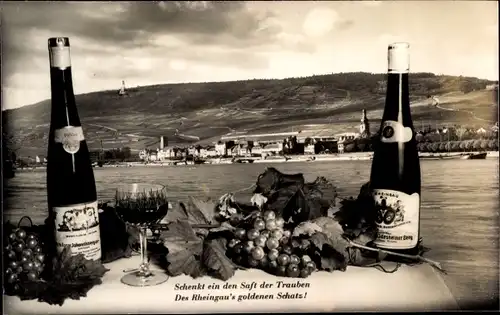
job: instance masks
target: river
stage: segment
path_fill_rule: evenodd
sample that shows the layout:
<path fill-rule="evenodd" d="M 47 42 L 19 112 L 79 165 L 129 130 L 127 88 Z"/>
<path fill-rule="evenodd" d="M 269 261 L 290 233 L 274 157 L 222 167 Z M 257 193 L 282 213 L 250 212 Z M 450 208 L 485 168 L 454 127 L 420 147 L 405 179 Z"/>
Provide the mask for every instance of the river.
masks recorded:
<path fill-rule="evenodd" d="M 499 287 L 499 254 L 498 249 L 499 199 L 498 158 L 482 160 L 422 160 L 422 188 L 421 233 L 425 245 L 432 249 L 425 255 L 432 259 L 441 262 L 448 272 L 444 277 L 447 284 L 461 306 L 466 307 L 469 303 L 485 301 L 498 303 Z M 113 197 L 115 184 L 122 182 L 157 182 L 167 186 L 172 200 L 183 200 L 188 196 L 208 196 L 216 198 L 227 192 L 240 190 L 254 183 L 257 177 L 265 168 L 267 164 L 231 164 L 227 165 L 199 165 L 193 166 L 96 168 L 95 175 L 100 199 L 105 199 Z M 5 200 L 4 219 L 17 221 L 24 215 L 30 215 L 36 223 L 42 223 L 46 213 L 45 169 L 17 172 L 15 178 L 5 182 Z M 361 186 L 369 177 L 371 161 L 366 161 L 307 162 L 270 164 L 283 172 L 289 173 L 303 172 L 307 181 L 312 181 L 318 176 L 325 176 L 337 186 L 340 197 L 356 196 Z M 247 191 L 236 194 L 238 199 L 249 198 L 251 194 Z"/>

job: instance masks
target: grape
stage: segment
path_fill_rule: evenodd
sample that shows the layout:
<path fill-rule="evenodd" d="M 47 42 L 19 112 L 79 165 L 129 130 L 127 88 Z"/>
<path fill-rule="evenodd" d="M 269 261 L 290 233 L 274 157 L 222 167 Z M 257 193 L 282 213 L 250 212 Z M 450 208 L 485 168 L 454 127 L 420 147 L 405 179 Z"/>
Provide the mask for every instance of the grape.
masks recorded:
<path fill-rule="evenodd" d="M 27 243 L 27 247 L 30 249 L 31 249 L 35 248 L 38 244 L 37 240 L 35 239 L 28 239 Z"/>
<path fill-rule="evenodd" d="M 261 231 L 260 235 L 265 237 L 266 239 L 270 238 L 271 232 L 267 230 L 263 230 L 265 231 Z"/>
<path fill-rule="evenodd" d="M 12 242 L 18 239 L 17 238 L 17 237 L 15 233 L 11 233 L 9 236 L 9 240 Z"/>
<path fill-rule="evenodd" d="M 276 249 L 271 249 L 268 254 L 268 258 L 270 261 L 274 261 L 278 258 L 279 254 L 279 251 Z"/>
<path fill-rule="evenodd" d="M 286 266 L 278 266 L 277 271 L 276 269 L 276 274 L 279 276 L 285 276 L 287 272 L 287 270 Z"/>
<path fill-rule="evenodd" d="M 239 256 L 234 257 L 233 260 L 236 264 L 241 265 L 243 265 L 244 260 L 242 256 L 239 255 Z"/>
<path fill-rule="evenodd" d="M 266 243 L 267 248 L 273 250 L 271 249 L 275 249 L 279 246 L 279 242 L 278 240 L 273 238 L 269 238 Z"/>
<path fill-rule="evenodd" d="M 273 271 L 275 271 L 279 266 L 276 260 L 272 260 L 274 261 L 269 261 L 268 264 L 268 268 Z"/>
<path fill-rule="evenodd" d="M 277 260 L 279 264 L 279 265 L 284 266 L 288 265 L 290 261 L 290 259 L 289 255 L 285 254 L 281 254 L 281 256 L 280 254 Z"/>
<path fill-rule="evenodd" d="M 282 238 L 281 236 L 280 243 L 281 245 L 285 245 L 289 244 L 290 240 L 288 237 L 284 236 Z"/>
<path fill-rule="evenodd" d="M 302 239 L 300 242 L 300 248 L 304 250 L 308 249 L 311 243 L 310 242 L 308 239 Z"/>
<path fill-rule="evenodd" d="M 247 262 L 249 266 L 254 268 L 258 266 L 259 265 L 259 261 L 255 259 L 252 257 L 248 257 L 248 258 Z"/>
<path fill-rule="evenodd" d="M 260 218 L 257 218 L 254 223 L 254 228 L 259 231 L 264 230 L 266 226 L 265 221 Z"/>
<path fill-rule="evenodd" d="M 29 281 L 36 281 L 38 279 L 38 275 L 34 272 L 29 272 L 27 275 L 28 282 Z"/>
<path fill-rule="evenodd" d="M 267 238 L 265 238 L 265 237 L 261 235 L 259 236 L 255 239 L 254 238 L 254 242 L 256 246 L 265 247 L 266 245 Z"/>
<path fill-rule="evenodd" d="M 307 255 L 303 255 L 301 261 L 303 266 L 307 266 L 307 263 L 311 261 L 312 261 L 311 258 Z"/>
<path fill-rule="evenodd" d="M 304 268 L 300 270 L 300 277 L 305 278 L 306 278 L 311 274 L 311 270 L 308 268 Z"/>
<path fill-rule="evenodd" d="M 31 239 L 35 240 L 38 238 L 33 234 L 28 234 L 27 236 L 27 240 L 33 240 Z"/>
<path fill-rule="evenodd" d="M 30 261 L 23 263 L 23 267 L 24 271 L 28 271 L 28 272 L 33 270 L 34 268 L 34 263 Z"/>
<path fill-rule="evenodd" d="M 284 230 L 283 232 L 283 236 L 286 237 L 290 238 L 291 236 L 291 231 L 289 230 Z"/>
<path fill-rule="evenodd" d="M 24 249 L 22 253 L 23 257 L 29 258 L 32 257 L 33 253 L 31 249 Z"/>
<path fill-rule="evenodd" d="M 243 240 L 246 238 L 246 234 L 247 234 L 245 230 L 245 229 L 240 228 L 235 231 L 235 235 L 238 239 Z"/>
<path fill-rule="evenodd" d="M 247 237 L 249 240 L 253 240 L 258 237 L 260 233 L 255 229 L 250 229 L 247 233 Z"/>
<path fill-rule="evenodd" d="M 241 240 L 235 239 L 231 239 L 228 244 L 229 249 L 230 248 L 234 248 L 235 245 L 241 242 L 239 241 Z"/>
<path fill-rule="evenodd" d="M 271 237 L 275 238 L 279 240 L 283 237 L 283 232 L 281 230 L 277 229 L 271 232 Z"/>
<path fill-rule="evenodd" d="M 20 262 L 24 264 L 24 263 L 29 261 L 29 258 L 28 258 L 24 256 L 22 258 L 21 256 Z"/>
<path fill-rule="evenodd" d="M 241 255 L 239 254 L 243 253 L 244 249 L 244 244 L 240 242 L 241 243 L 236 244 L 233 249 L 233 252 L 237 255 Z"/>
<path fill-rule="evenodd" d="M 22 242 L 16 242 L 14 246 L 14 250 L 19 253 L 21 253 L 25 248 L 24 243 Z"/>
<path fill-rule="evenodd" d="M 316 263 L 315 265 L 314 261 L 310 261 L 306 263 L 306 268 L 309 269 L 309 270 L 311 273 L 316 270 Z"/>
<path fill-rule="evenodd" d="M 23 273 L 24 270 L 22 266 L 18 266 L 16 269 L 16 273 L 19 274 Z"/>
<path fill-rule="evenodd" d="M 265 211 L 264 214 L 264 220 L 266 220 L 266 221 L 271 219 L 275 219 L 276 218 L 276 214 L 272 211 L 268 210 L 270 211 Z"/>
<path fill-rule="evenodd" d="M 35 269 L 38 273 L 42 273 L 44 269 L 44 266 L 42 265 L 38 265 L 40 266 L 36 266 Z"/>
<path fill-rule="evenodd" d="M 266 229 L 270 231 L 272 231 L 276 229 L 277 228 L 276 221 L 273 219 L 267 219 L 265 225 L 266 223 Z"/>
<path fill-rule="evenodd" d="M 282 248 L 282 252 L 288 255 L 291 255 L 293 251 L 293 248 L 289 245 L 284 245 Z"/>
<path fill-rule="evenodd" d="M 258 261 L 264 258 L 265 254 L 265 253 L 262 247 L 261 247 L 258 246 L 253 248 L 251 253 L 253 258 Z"/>
<path fill-rule="evenodd" d="M 295 264 L 289 264 L 287 268 L 287 275 L 290 277 L 298 277 L 300 275 L 300 271 L 298 266 Z"/>
<path fill-rule="evenodd" d="M 9 267 L 13 269 L 16 269 L 19 265 L 17 261 L 13 260 L 9 262 Z"/>
<path fill-rule="evenodd" d="M 43 254 L 37 254 L 36 257 L 36 259 L 42 263 L 43 263 L 45 259 L 45 255 Z"/>
<path fill-rule="evenodd" d="M 8 275 L 13 273 L 13 270 L 11 268 L 7 268 L 5 271 L 5 274 Z"/>
<path fill-rule="evenodd" d="M 277 218 L 276 219 L 277 226 L 280 228 L 283 228 L 284 224 L 285 223 L 283 218 L 281 217 Z"/>
<path fill-rule="evenodd" d="M 13 249 L 11 244 L 10 243 L 5 246 L 5 251 L 11 251 Z"/>
<path fill-rule="evenodd" d="M 254 242 L 252 241 L 246 241 L 244 244 L 243 251 L 247 253 L 250 253 L 254 247 Z"/>
<path fill-rule="evenodd" d="M 27 235 L 25 231 L 22 229 L 18 229 L 16 233 L 16 236 L 18 240 L 23 240 L 25 239 Z"/>
<path fill-rule="evenodd" d="M 300 242 L 294 239 L 295 240 L 290 241 L 292 242 L 290 243 L 293 248 L 299 248 L 300 246 Z"/>
<path fill-rule="evenodd" d="M 12 250 L 10 250 L 7 254 L 8 259 L 12 260 L 16 258 L 16 253 Z"/>
<path fill-rule="evenodd" d="M 13 282 L 17 281 L 18 277 L 17 274 L 13 273 L 11 274 L 7 277 L 7 282 L 10 283 L 15 283 Z"/>
<path fill-rule="evenodd" d="M 290 258 L 290 264 L 297 265 L 299 265 L 301 261 L 301 259 L 296 255 L 291 255 Z"/>
<path fill-rule="evenodd" d="M 37 247 L 35 247 L 33 251 L 36 253 L 42 253 L 43 251 L 41 247 L 39 246 Z"/>
<path fill-rule="evenodd" d="M 265 269 L 267 268 L 269 263 L 269 259 L 268 259 L 267 255 L 264 254 L 264 255 L 261 260 L 260 258 L 259 264 L 260 268 Z"/>

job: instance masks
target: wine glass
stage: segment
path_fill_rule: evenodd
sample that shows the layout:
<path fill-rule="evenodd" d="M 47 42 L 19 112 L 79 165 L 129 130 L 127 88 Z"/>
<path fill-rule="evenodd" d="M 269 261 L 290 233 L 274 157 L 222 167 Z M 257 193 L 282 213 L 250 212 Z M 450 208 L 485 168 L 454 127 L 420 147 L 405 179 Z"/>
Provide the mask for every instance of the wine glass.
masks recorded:
<path fill-rule="evenodd" d="M 160 284 L 168 280 L 168 276 L 163 273 L 154 272 L 150 270 L 147 254 L 147 237 L 146 233 L 147 227 L 158 222 L 167 214 L 168 206 L 166 187 L 162 185 L 142 183 L 134 183 L 132 184 L 126 184 L 122 185 L 116 189 L 116 200 L 115 210 L 118 216 L 127 224 L 137 227 L 140 232 L 141 264 L 138 269 L 122 277 L 121 281 L 126 284 L 132 286 L 152 286 Z"/>

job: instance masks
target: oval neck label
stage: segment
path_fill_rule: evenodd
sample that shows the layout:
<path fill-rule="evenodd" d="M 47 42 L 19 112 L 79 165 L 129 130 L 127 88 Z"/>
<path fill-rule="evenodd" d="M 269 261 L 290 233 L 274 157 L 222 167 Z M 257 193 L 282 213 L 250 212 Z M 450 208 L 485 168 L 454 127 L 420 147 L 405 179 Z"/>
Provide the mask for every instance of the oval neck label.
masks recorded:
<path fill-rule="evenodd" d="M 64 149 L 67 153 L 74 154 L 78 152 L 80 148 L 80 142 L 84 140 L 84 136 L 82 127 L 67 126 L 60 129 L 55 130 L 54 137 L 54 141 L 57 143 L 62 143 Z"/>
<path fill-rule="evenodd" d="M 383 123 L 381 134 L 381 141 L 384 143 L 397 143 L 395 142 L 406 143 L 412 139 L 413 135 L 412 129 L 408 127 L 405 127 L 400 123 L 396 121 L 388 120 Z"/>

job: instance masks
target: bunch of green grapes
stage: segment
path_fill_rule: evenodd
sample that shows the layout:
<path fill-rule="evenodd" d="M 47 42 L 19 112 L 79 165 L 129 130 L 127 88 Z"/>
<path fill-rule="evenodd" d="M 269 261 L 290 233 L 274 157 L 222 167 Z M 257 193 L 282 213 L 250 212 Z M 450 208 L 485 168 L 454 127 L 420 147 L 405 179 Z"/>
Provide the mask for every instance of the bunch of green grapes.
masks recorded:
<path fill-rule="evenodd" d="M 7 240 L 7 243 L 4 248 L 4 278 L 7 284 L 15 290 L 19 287 L 18 283 L 40 280 L 40 276 L 44 269 L 45 253 L 44 255 L 42 245 L 36 234 L 28 233 L 23 228 L 19 228 L 11 232 Z"/>
<path fill-rule="evenodd" d="M 277 276 L 290 277 L 308 277 L 312 272 L 316 270 L 316 263 L 309 257 L 308 252 L 310 245 L 309 241 L 305 239 L 299 241 L 291 238 L 291 231 L 286 229 L 284 219 L 276 216 L 275 212 L 271 211 L 266 211 L 241 227 L 235 230 L 234 234 L 234 238 L 229 241 L 228 246 L 228 254 L 236 264 L 253 268 L 259 268 Z"/>

